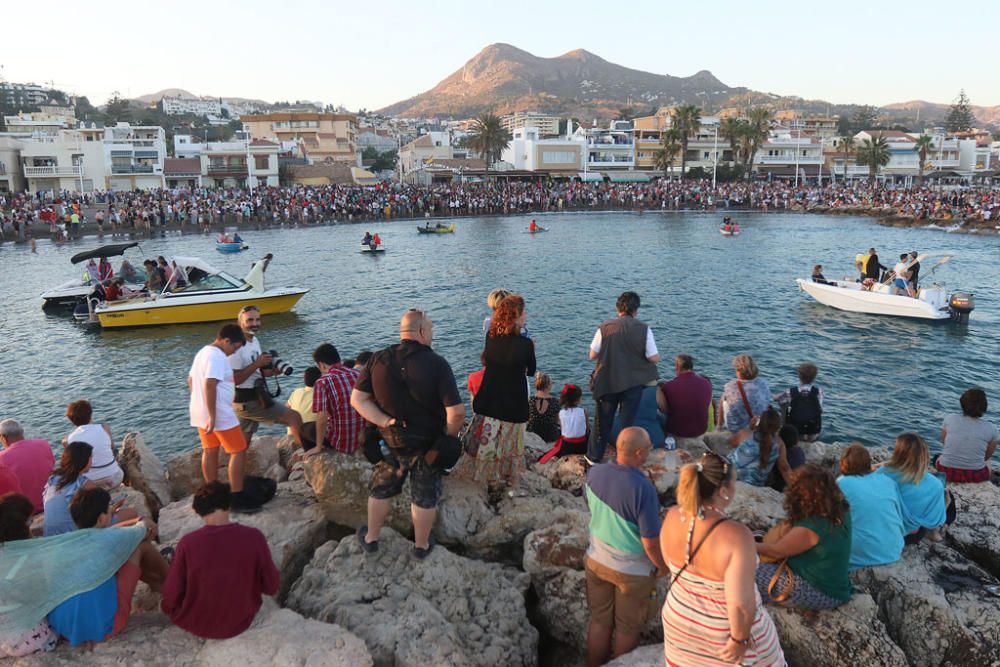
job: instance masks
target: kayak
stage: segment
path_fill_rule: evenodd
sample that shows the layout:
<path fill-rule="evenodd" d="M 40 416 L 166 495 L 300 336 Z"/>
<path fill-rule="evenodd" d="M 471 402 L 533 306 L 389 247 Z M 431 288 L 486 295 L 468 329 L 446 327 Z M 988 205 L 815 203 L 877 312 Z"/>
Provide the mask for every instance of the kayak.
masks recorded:
<path fill-rule="evenodd" d="M 539 228 L 535 230 L 527 230 L 527 233 L 532 234 L 547 232 L 550 230 L 546 228 Z"/>
<path fill-rule="evenodd" d="M 243 250 L 246 250 L 250 247 L 240 242 L 234 242 L 226 243 L 216 242 L 216 250 L 223 253 L 237 253 Z"/>
<path fill-rule="evenodd" d="M 727 230 L 719 229 L 720 233 L 724 236 L 735 236 L 740 234 L 740 231 L 736 230 L 732 230 L 728 231 Z"/>
<path fill-rule="evenodd" d="M 450 225 L 438 228 L 436 227 L 431 227 L 417 226 L 417 232 L 424 234 L 441 234 L 454 233 L 455 229 L 455 224 L 453 223 Z"/>
<path fill-rule="evenodd" d="M 375 248 L 373 248 L 368 245 L 362 244 L 361 247 L 360 252 L 373 254 L 378 253 L 383 253 L 386 249 L 384 245 L 380 245 Z"/>

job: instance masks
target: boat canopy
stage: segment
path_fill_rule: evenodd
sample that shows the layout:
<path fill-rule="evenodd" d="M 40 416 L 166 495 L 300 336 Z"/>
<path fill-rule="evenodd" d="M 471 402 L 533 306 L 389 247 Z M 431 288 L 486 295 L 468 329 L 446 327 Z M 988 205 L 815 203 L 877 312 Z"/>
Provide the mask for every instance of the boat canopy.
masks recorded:
<path fill-rule="evenodd" d="M 173 260 L 178 266 L 183 268 L 187 272 L 194 268 L 202 271 L 210 275 L 219 274 L 220 270 L 210 265 L 200 258 L 175 256 Z"/>
<path fill-rule="evenodd" d="M 71 259 L 71 263 L 77 264 L 90 259 L 104 258 L 123 255 L 125 251 L 131 248 L 139 246 L 139 242 L 130 242 L 132 243 L 117 244 L 102 246 L 96 249 L 76 254 Z"/>

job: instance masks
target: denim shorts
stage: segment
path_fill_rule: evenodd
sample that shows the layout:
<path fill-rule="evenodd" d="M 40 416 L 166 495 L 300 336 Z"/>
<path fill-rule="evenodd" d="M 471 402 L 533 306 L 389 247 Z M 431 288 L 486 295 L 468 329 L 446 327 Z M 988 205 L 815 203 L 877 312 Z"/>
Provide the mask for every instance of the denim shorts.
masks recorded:
<path fill-rule="evenodd" d="M 376 499 L 389 499 L 399 495 L 408 476 L 410 480 L 411 503 L 422 509 L 433 509 L 437 507 L 442 493 L 442 475 L 425 461 L 424 453 L 412 454 L 400 454 L 392 452 L 389 459 L 381 461 L 376 465 L 369 486 L 369 496 Z"/>

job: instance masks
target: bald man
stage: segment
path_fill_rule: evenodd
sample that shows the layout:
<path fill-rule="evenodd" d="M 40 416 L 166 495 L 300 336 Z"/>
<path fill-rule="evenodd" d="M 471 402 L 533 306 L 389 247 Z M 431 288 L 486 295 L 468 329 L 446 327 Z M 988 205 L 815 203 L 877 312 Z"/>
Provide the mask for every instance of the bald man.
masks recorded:
<path fill-rule="evenodd" d="M 378 428 L 389 449 L 388 455 L 376 465 L 369 487 L 368 524 L 358 529 L 358 541 L 367 554 L 377 551 L 379 535 L 390 508 L 390 499 L 400 494 L 406 478 L 410 476 L 411 494 L 411 513 L 414 524 L 414 557 L 421 560 L 427 557 L 433 547 L 430 536 L 442 490 L 441 471 L 433 465 L 437 453 L 431 447 L 442 434 L 457 436 L 464 422 L 465 410 L 452 369 L 446 360 L 432 351 L 433 323 L 428 314 L 411 308 L 400 319 L 400 343 L 377 352 L 363 370 L 351 396 L 351 404 L 360 415 Z"/>
<path fill-rule="evenodd" d="M 588 471 L 585 496 L 592 515 L 589 527 L 590 538 L 585 565 L 588 604 L 591 614 L 587 644 L 588 666 L 596 667 L 632 650 L 638 645 L 639 636 L 647 621 L 649 609 L 655 594 L 656 578 L 666 574 L 667 569 L 658 544 L 660 503 L 654 486 L 642 469 L 653 446 L 646 430 L 629 426 L 621 431 L 616 442 L 617 462 L 595 465 Z"/>

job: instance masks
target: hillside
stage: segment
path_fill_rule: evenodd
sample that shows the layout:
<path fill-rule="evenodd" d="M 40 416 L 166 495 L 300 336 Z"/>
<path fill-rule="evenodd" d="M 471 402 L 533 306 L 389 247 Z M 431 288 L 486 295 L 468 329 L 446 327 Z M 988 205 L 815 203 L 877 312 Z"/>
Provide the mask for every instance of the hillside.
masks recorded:
<path fill-rule="evenodd" d="M 728 87 L 707 71 L 701 71 L 689 77 L 678 77 L 635 70 L 611 63 L 581 48 L 553 58 L 542 58 L 507 44 L 494 44 L 487 47 L 431 90 L 381 109 L 382 113 L 405 117 L 439 115 L 466 117 L 487 109 L 500 113 L 527 109 L 571 114 L 583 117 L 612 115 L 616 110 L 629 104 L 642 109 L 685 101 L 717 104 L 747 89 Z"/>
<path fill-rule="evenodd" d="M 132 98 L 133 101 L 146 105 L 157 103 L 164 97 L 176 97 L 191 98 L 208 97 L 215 100 L 215 96 L 198 96 L 184 89 L 178 88 L 170 88 Z M 250 98 L 222 96 L 221 99 L 228 102 L 241 103 L 252 102 L 261 105 L 267 105 L 268 103 L 262 100 Z"/>

